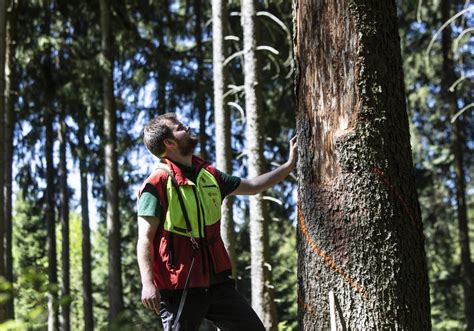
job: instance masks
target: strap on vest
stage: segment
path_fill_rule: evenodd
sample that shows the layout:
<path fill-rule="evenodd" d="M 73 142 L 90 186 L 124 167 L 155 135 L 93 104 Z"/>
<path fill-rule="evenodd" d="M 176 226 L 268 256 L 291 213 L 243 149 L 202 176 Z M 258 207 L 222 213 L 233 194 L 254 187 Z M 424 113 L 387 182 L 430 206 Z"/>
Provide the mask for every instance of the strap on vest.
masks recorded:
<path fill-rule="evenodd" d="M 190 236 L 190 240 L 193 248 L 193 255 L 191 263 L 182 294 L 180 301 L 178 310 L 174 322 L 172 326 L 172 330 L 177 330 L 180 317 L 182 313 L 186 299 L 188 291 L 189 286 L 190 278 L 194 265 L 196 252 L 199 250 L 199 246 L 195 239 L 192 235 L 192 229 L 182 195 L 179 189 L 179 186 L 174 176 L 168 167 L 159 165 L 158 168 L 164 171 L 171 177 L 173 185 L 177 192 L 178 198 L 183 214 L 186 224 L 187 232 Z"/>
<path fill-rule="evenodd" d="M 166 165 L 159 165 L 157 168 L 164 171 L 169 175 L 176 190 L 181 209 L 182 209 L 183 216 L 185 220 L 187 230 L 187 234 L 190 236 L 190 240 L 194 251 L 199 250 L 199 245 L 195 239 L 192 234 L 192 229 L 191 225 L 187 211 L 185 207 L 184 201 L 176 179 L 170 170 Z"/>

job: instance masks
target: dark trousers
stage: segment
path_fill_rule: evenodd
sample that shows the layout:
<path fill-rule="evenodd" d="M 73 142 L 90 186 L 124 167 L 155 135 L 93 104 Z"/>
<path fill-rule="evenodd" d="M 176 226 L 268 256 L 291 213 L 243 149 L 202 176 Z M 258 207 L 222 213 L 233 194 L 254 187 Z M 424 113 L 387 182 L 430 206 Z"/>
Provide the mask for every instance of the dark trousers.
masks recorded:
<path fill-rule="evenodd" d="M 189 293 L 186 300 L 179 322 L 177 330 L 184 331 L 198 330 L 199 326 L 204 318 L 213 322 L 219 328 L 224 331 L 260 331 L 265 329 L 263 324 L 257 315 L 245 299 L 236 290 L 232 282 L 225 282 L 225 283 L 213 285 L 208 289 L 195 293 Z M 163 325 L 164 331 L 173 331 L 172 326 L 177 313 L 181 296 L 174 296 L 162 295 L 160 313 Z"/>

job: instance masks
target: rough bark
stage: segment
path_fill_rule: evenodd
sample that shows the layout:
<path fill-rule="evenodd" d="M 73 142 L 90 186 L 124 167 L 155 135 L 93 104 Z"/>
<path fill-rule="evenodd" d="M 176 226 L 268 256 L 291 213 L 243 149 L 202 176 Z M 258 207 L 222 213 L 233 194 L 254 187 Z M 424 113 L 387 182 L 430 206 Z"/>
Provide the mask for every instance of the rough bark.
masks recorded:
<path fill-rule="evenodd" d="M 466 325 L 466 330 L 474 330 L 474 272 L 470 253 L 468 221 L 466 199 L 466 189 L 464 163 L 464 149 L 466 145 L 465 128 L 464 116 L 461 115 L 453 124 L 452 133 L 452 152 L 454 156 L 454 162 L 456 197 L 457 217 L 460 247 L 461 249 L 462 283 L 464 298 L 464 309 Z M 449 24 L 442 33 L 443 73 L 442 81 L 444 98 L 447 102 L 447 106 L 453 117 L 459 110 L 457 103 L 457 98 L 456 91 L 450 92 L 449 88 L 458 78 L 455 72 L 454 67 L 452 48 L 451 26 Z M 442 21 L 445 22 L 451 17 L 451 10 L 452 4 L 450 0 L 442 0 L 441 5 Z"/>
<path fill-rule="evenodd" d="M 204 56 L 202 38 L 203 40 L 202 29 L 203 20 L 202 9 L 203 5 L 201 0 L 194 0 L 194 5 L 196 22 L 194 32 L 196 43 L 196 52 L 195 50 L 197 64 L 196 81 L 196 96 L 194 102 L 194 109 L 198 111 L 199 117 L 199 135 L 200 157 L 205 160 L 207 159 L 206 145 L 207 137 L 205 129 L 206 129 L 206 114 L 205 93 L 204 70 Z"/>
<path fill-rule="evenodd" d="M 82 227 L 82 269 L 83 291 L 82 290 L 83 300 L 84 326 L 84 331 L 90 331 L 94 330 L 93 311 L 92 284 L 91 269 L 91 252 L 90 229 L 88 202 L 88 184 L 87 179 L 86 154 L 86 147 L 84 141 L 84 129 L 80 124 L 78 132 L 79 162 L 79 167 L 81 180 L 81 184 L 80 188 L 81 192 L 81 205 Z"/>
<path fill-rule="evenodd" d="M 391 0 L 324 0 L 308 1 L 298 0 L 295 5 L 295 53 L 299 70 L 296 87 L 297 101 L 297 124 L 299 145 L 305 147 L 299 149 L 298 259 L 299 306 L 298 321 L 300 330 L 329 330 L 329 291 L 335 291 L 338 329 L 369 330 L 391 329 L 412 330 L 430 330 L 430 314 L 427 270 L 424 250 L 421 218 L 414 178 L 406 110 L 395 2 Z"/>
<path fill-rule="evenodd" d="M 4 164 L 4 181 L 5 185 L 4 210 L 4 245 L 5 249 L 4 253 L 5 273 L 6 280 L 12 284 L 13 280 L 12 236 L 12 187 L 13 143 L 14 110 L 16 95 L 18 93 L 14 90 L 16 86 L 16 77 L 15 72 L 14 57 L 16 46 L 16 24 L 18 1 L 14 0 L 10 0 L 10 4 L 7 11 L 6 46 L 5 85 L 5 108 L 6 112 L 5 117 L 5 136 L 4 153 L 5 157 Z M 14 319 L 14 302 L 13 293 L 6 303 L 6 319 Z"/>
<path fill-rule="evenodd" d="M 231 131 L 229 108 L 225 104 L 224 95 L 225 91 L 226 77 L 223 64 L 225 59 L 224 49 L 224 37 L 226 29 L 226 22 L 225 18 L 226 8 L 226 3 L 222 0 L 213 0 L 212 5 L 213 61 L 214 110 L 215 130 L 215 147 L 217 168 L 226 173 L 232 173 L 231 156 L 231 140 L 230 129 Z M 221 209 L 221 226 L 222 236 L 227 250 L 231 259 L 234 279 L 236 277 L 235 234 L 233 216 L 233 197 L 228 197 L 223 202 Z"/>
<path fill-rule="evenodd" d="M 260 122 L 261 102 L 256 50 L 255 5 L 254 0 L 242 0 L 242 7 L 243 44 L 244 50 L 244 80 L 246 119 L 246 130 L 248 174 L 251 179 L 263 173 L 263 158 L 262 135 Z M 268 218 L 261 193 L 250 197 L 250 228 L 251 262 L 252 306 L 263 322 L 267 330 L 277 330 L 276 308 L 273 298 L 273 291 L 271 285 L 271 272 L 269 252 Z"/>
<path fill-rule="evenodd" d="M 104 120 L 105 165 L 106 212 L 108 245 L 109 279 L 108 283 L 109 291 L 109 311 L 108 315 L 109 323 L 114 323 L 123 309 L 121 269 L 120 234 L 120 224 L 118 202 L 118 188 L 119 180 L 118 175 L 116 145 L 116 114 L 114 98 L 113 73 L 114 61 L 112 47 L 112 38 L 110 16 L 110 2 L 107 0 L 101 0 L 100 4 L 102 41 L 101 42 L 103 55 L 106 63 L 102 76 L 103 90 Z"/>
<path fill-rule="evenodd" d="M 59 172 L 60 202 L 60 213 L 61 225 L 62 243 L 61 258 L 62 262 L 61 267 L 61 294 L 62 296 L 60 322 L 61 330 L 66 331 L 70 330 L 70 315 L 71 311 L 70 290 L 70 263 L 69 254 L 70 250 L 69 229 L 69 202 L 67 162 L 67 140 L 66 133 L 65 112 L 63 108 L 61 116 L 59 130 Z"/>
<path fill-rule="evenodd" d="M 5 67 L 6 45 L 6 28 L 7 6 L 7 0 L 0 0 L 0 171 L 0 242 L 3 243 L 4 237 L 4 223 L 5 219 L 4 210 L 4 169 L 5 165 L 4 148 L 5 118 L 6 111 L 5 106 Z M 5 269 L 3 255 L 4 257 L 4 246 L 1 243 L 0 247 L 0 277 L 5 277 Z M 3 302 L 0 306 L 0 322 L 5 321 L 6 319 L 6 307 Z"/>

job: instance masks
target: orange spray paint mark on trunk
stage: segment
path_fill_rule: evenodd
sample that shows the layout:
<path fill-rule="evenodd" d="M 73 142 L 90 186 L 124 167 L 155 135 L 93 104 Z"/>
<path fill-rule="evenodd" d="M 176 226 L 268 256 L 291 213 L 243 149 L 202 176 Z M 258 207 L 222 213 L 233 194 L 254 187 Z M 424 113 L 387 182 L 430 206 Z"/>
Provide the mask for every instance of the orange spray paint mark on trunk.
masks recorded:
<path fill-rule="evenodd" d="M 297 217 L 301 232 L 306 240 L 310 248 L 321 258 L 325 265 L 342 276 L 343 280 L 347 282 L 352 287 L 365 299 L 367 299 L 367 294 L 363 287 L 354 279 L 346 272 L 336 264 L 335 260 L 316 244 L 312 239 L 308 231 L 305 223 L 304 218 L 301 212 L 299 200 L 298 202 Z"/>
<path fill-rule="evenodd" d="M 316 308 L 300 299 L 299 294 L 298 296 L 298 304 L 304 311 L 313 316 L 316 316 Z"/>
<path fill-rule="evenodd" d="M 377 175 L 383 183 L 386 188 L 394 194 L 401 204 L 406 213 L 410 219 L 413 225 L 421 232 L 420 225 L 416 220 L 411 210 L 405 200 L 401 194 L 390 182 L 387 176 L 386 175 L 380 168 L 374 167 L 371 171 L 372 173 Z"/>

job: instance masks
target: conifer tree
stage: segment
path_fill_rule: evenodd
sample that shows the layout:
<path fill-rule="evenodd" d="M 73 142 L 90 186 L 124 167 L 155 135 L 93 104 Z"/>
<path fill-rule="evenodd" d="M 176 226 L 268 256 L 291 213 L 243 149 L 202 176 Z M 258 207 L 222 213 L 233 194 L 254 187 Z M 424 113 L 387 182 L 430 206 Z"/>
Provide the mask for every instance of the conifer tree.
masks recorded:
<path fill-rule="evenodd" d="M 246 133 L 248 174 L 250 178 L 256 177 L 264 172 L 263 163 L 263 155 L 261 117 L 262 102 L 260 92 L 259 78 L 256 49 L 256 32 L 255 23 L 256 13 L 254 0 L 242 0 L 242 13 L 244 64 L 244 78 L 246 121 Z M 268 330 L 277 330 L 276 306 L 273 297 L 273 293 L 271 281 L 271 267 L 269 253 L 268 215 L 264 203 L 262 194 L 250 196 L 250 221 L 251 263 L 252 295 L 252 306 L 261 319 Z"/>
<path fill-rule="evenodd" d="M 4 247 L 3 243 L 4 235 L 4 224 L 5 220 L 4 207 L 4 170 L 6 165 L 4 155 L 5 120 L 6 109 L 5 104 L 5 70 L 6 48 L 6 29 L 7 7 L 7 0 L 0 0 L 0 173 L 1 171 L 0 178 L 0 277 L 5 277 L 5 269 L 3 255 L 4 257 Z M 6 318 L 5 302 L 0 305 L 0 322 L 4 321 Z"/>
<path fill-rule="evenodd" d="M 295 8 L 296 47 L 295 52 L 300 70 L 297 82 L 297 117 L 299 149 L 299 195 L 298 218 L 299 329 L 329 329 L 330 294 L 334 293 L 337 310 L 337 329 L 395 329 L 426 330 L 431 328 L 428 283 L 422 226 L 414 177 L 405 101 L 395 0 L 375 1 L 360 0 L 353 2 L 298 2 Z"/>
<path fill-rule="evenodd" d="M 109 0 L 100 0 L 100 19 L 101 33 L 102 37 L 101 42 L 104 65 L 102 69 L 104 137 L 105 181 L 106 214 L 109 264 L 108 268 L 109 313 L 108 319 L 111 326 L 116 320 L 123 309 L 121 262 L 119 205 L 118 196 L 119 180 L 117 166 L 117 157 L 116 110 L 114 96 L 114 55 L 110 16 L 111 6 Z"/>
<path fill-rule="evenodd" d="M 13 152 L 14 112 L 16 96 L 16 77 L 15 54 L 17 41 L 16 38 L 16 25 L 18 9 L 18 0 L 11 0 L 7 12 L 6 47 L 5 80 L 5 120 L 4 153 L 5 157 L 4 162 L 4 181 L 5 185 L 4 194 L 4 235 L 5 276 L 7 281 L 13 285 L 12 237 L 12 183 L 13 161 Z M 7 319 L 14 319 L 14 302 L 12 293 L 6 302 L 7 308 L 6 315 Z"/>

